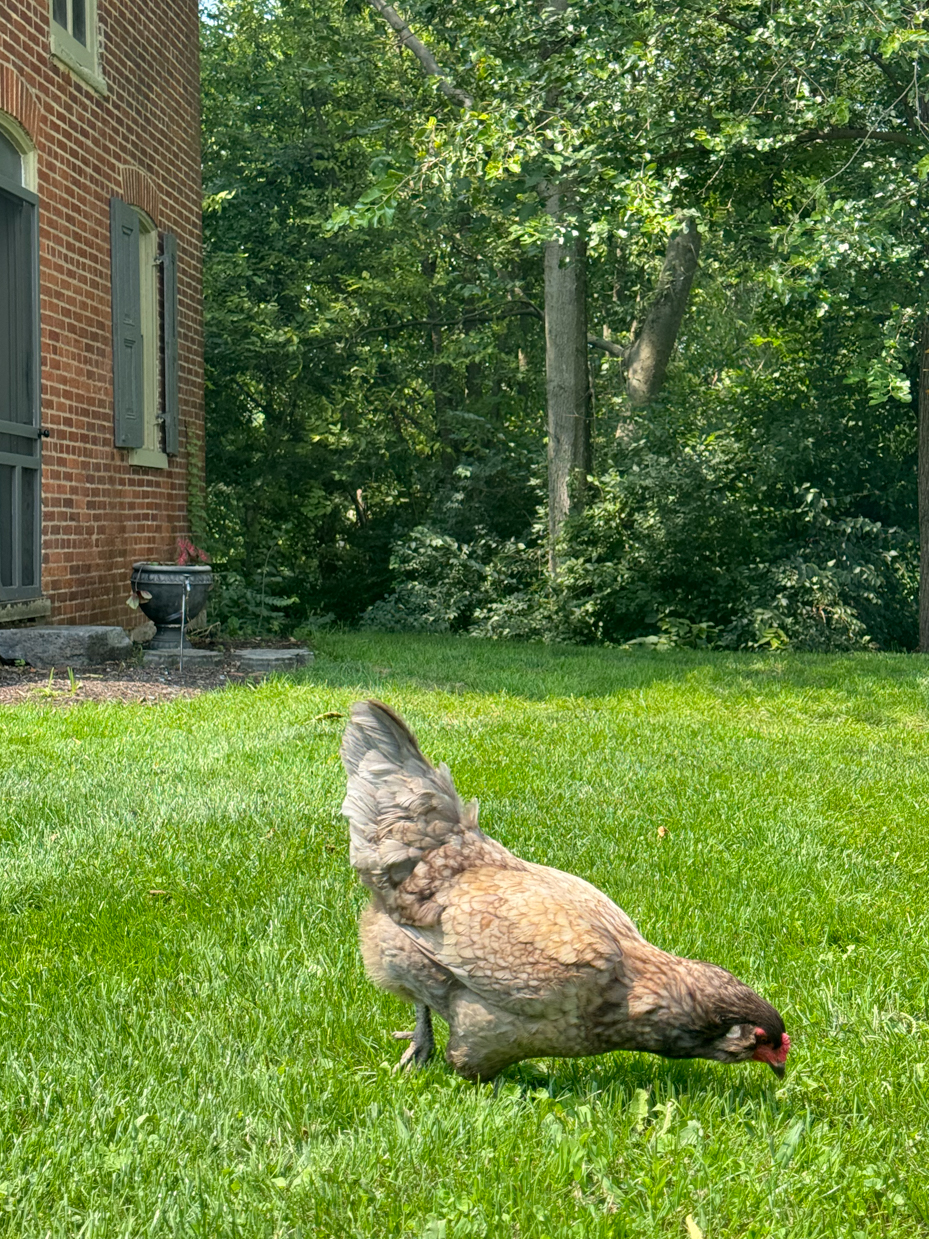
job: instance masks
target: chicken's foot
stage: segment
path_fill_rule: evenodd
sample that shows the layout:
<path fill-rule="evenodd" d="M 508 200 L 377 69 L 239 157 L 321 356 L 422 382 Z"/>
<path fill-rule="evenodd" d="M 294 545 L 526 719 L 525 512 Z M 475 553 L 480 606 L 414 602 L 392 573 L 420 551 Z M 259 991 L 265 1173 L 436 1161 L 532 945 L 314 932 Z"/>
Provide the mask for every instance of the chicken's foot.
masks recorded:
<path fill-rule="evenodd" d="M 392 1034 L 396 1040 L 409 1040 L 410 1044 L 398 1063 L 394 1068 L 395 1072 L 404 1069 L 410 1069 L 413 1065 L 422 1066 L 431 1058 L 435 1049 L 435 1045 L 430 1008 L 424 1004 L 416 1004 L 416 1027 L 410 1031 L 397 1031 Z"/>

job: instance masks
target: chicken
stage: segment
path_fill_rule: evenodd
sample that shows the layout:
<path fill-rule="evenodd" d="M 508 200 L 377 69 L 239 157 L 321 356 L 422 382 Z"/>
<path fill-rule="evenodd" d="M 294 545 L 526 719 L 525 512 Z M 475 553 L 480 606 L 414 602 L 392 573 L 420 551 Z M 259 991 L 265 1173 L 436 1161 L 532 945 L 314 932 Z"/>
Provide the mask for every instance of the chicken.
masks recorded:
<path fill-rule="evenodd" d="M 543 1056 L 581 1057 L 618 1049 L 650 1052 L 670 1058 L 700 1057 L 726 1063 L 759 1060 L 783 1077 L 790 1041 L 778 1011 L 721 966 L 672 956 L 648 943 L 620 908 L 584 879 L 518 858 L 479 829 L 477 801 L 462 804 L 446 765 L 435 767 L 422 755 L 414 735 L 390 708 L 374 700 L 354 704 L 341 749 L 349 783 L 342 811 L 350 821 L 351 863 L 373 897 L 359 919 L 361 950 L 368 975 L 378 985 L 416 1006 L 416 1029 L 393 1035 L 411 1041 L 400 1064 L 424 1064 L 434 1052 L 432 1011 L 449 1024 L 447 1060 L 465 1078 L 486 1081 L 517 1060 Z"/>

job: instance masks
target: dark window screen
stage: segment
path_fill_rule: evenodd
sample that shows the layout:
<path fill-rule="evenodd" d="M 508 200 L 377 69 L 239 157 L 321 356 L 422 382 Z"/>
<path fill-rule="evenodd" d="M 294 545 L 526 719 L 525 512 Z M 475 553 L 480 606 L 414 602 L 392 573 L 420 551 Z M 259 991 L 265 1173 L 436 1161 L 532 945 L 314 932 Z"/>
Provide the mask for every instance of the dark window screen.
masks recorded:
<path fill-rule="evenodd" d="M 37 567 L 38 531 L 37 525 L 38 491 L 38 470 L 23 467 L 20 471 L 21 497 L 21 586 L 25 589 L 39 584 Z"/>
<path fill-rule="evenodd" d="M 14 483 L 15 471 L 13 467 L 8 465 L 0 465 L 0 586 L 9 588 L 14 585 L 14 561 L 13 550 L 14 512 Z"/>
<path fill-rule="evenodd" d="M 32 195 L 0 186 L 0 603 L 37 597 L 40 591 L 40 529 L 39 514 L 40 457 L 39 422 L 39 329 L 37 308 L 37 206 Z"/>
<path fill-rule="evenodd" d="M 86 46 L 87 39 L 86 24 L 86 0 L 72 0 L 72 27 L 71 32 L 74 38 L 83 45 Z"/>
<path fill-rule="evenodd" d="M 0 129 L 0 174 L 17 185 L 22 184 L 22 159 L 18 151 L 8 137 Z"/>

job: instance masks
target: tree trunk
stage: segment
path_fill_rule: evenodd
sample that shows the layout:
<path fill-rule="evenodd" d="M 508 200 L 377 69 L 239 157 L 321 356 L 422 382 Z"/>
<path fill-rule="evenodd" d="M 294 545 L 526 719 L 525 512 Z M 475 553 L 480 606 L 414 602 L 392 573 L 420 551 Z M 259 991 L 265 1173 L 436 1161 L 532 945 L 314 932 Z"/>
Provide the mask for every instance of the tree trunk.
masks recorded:
<path fill-rule="evenodd" d="M 437 263 L 434 255 L 421 259 L 421 271 L 429 286 L 426 302 L 431 325 L 429 329 L 432 349 L 431 384 L 434 405 L 436 433 L 445 450 L 446 461 L 449 465 L 453 458 L 449 450 L 449 427 L 445 412 L 456 404 L 452 391 L 452 368 L 446 361 L 443 349 L 444 343 L 441 321 L 441 307 L 433 292 Z"/>
<path fill-rule="evenodd" d="M 698 264 L 701 238 L 694 221 L 689 219 L 670 238 L 655 297 L 641 329 L 626 353 L 626 390 L 631 405 L 636 408 L 644 407 L 657 395 L 663 383 L 667 367 L 684 315 L 692 283 Z"/>
<path fill-rule="evenodd" d="M 918 434 L 918 466 L 917 485 L 920 556 L 919 601 L 919 651 L 929 654 L 929 316 L 922 323 L 919 347 Z"/>
<path fill-rule="evenodd" d="M 591 431 L 586 312 L 586 248 L 579 221 L 565 218 L 563 195 L 556 190 L 547 198 L 546 207 L 553 219 L 567 226 L 562 237 L 546 243 L 544 266 L 547 412 L 548 424 L 549 567 L 553 574 L 557 572 L 556 542 L 568 514 L 583 510 L 587 474 L 591 471 Z"/>

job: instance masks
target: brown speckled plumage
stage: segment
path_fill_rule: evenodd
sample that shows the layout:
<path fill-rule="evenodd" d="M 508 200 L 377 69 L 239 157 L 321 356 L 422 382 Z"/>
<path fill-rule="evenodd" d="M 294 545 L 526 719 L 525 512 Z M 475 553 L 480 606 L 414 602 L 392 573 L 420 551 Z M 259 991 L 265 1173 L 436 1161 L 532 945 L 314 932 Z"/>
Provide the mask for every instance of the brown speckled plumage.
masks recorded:
<path fill-rule="evenodd" d="M 417 1026 L 406 1059 L 422 1062 L 433 1052 L 429 1011 L 436 1011 L 449 1025 L 448 1060 L 462 1076 L 487 1080 L 513 1061 L 539 1056 L 582 1056 L 614 1049 L 643 1050 L 671 1057 L 703 1057 L 729 1062 L 761 1057 L 781 1075 L 789 1043 L 777 1011 L 723 968 L 670 955 L 648 944 L 625 913 L 596 888 L 578 877 L 520 859 L 480 831 L 476 803 L 462 804 L 446 766 L 432 767 L 403 721 L 381 702 L 356 703 L 341 749 L 349 783 L 343 809 L 350 822 L 351 862 L 373 897 L 359 924 L 362 952 L 368 973 L 378 985 L 417 1005 Z"/>

